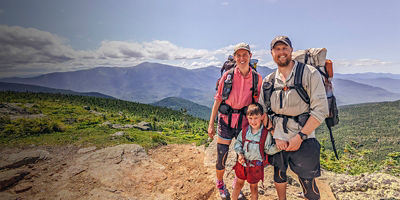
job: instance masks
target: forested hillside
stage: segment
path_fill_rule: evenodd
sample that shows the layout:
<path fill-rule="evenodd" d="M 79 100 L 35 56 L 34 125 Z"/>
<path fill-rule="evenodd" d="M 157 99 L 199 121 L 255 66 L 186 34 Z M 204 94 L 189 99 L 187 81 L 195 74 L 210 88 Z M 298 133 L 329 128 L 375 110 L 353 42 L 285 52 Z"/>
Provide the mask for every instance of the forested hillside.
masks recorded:
<path fill-rule="evenodd" d="M 137 143 L 147 148 L 163 144 L 172 143 L 186 143 L 195 142 L 199 144 L 207 141 L 207 133 L 205 132 L 207 125 L 206 121 L 196 118 L 184 113 L 165 108 L 120 100 L 71 95 L 36 93 L 0 92 L 0 142 L 4 145 L 16 145 L 33 144 L 46 145 L 67 144 L 92 145 L 105 146 L 123 143 Z M 151 131 L 144 131 L 131 127 L 141 122 L 147 122 L 151 124 Z M 124 131 L 123 137 L 118 137 L 110 136 L 118 131 Z"/>
<path fill-rule="evenodd" d="M 388 171 L 395 174 L 400 175 L 400 101 L 388 102 L 361 104 L 355 105 L 343 106 L 339 108 L 339 115 L 340 121 L 338 125 L 333 128 L 333 133 L 338 151 L 342 159 L 338 162 L 328 162 L 329 158 L 333 161 L 333 154 L 331 151 L 327 160 L 326 167 L 339 171 L 354 170 L 350 173 L 358 173 L 368 171 L 381 170 Z M 332 147 L 328 130 L 323 123 L 317 130 L 317 136 L 325 148 L 332 150 Z"/>

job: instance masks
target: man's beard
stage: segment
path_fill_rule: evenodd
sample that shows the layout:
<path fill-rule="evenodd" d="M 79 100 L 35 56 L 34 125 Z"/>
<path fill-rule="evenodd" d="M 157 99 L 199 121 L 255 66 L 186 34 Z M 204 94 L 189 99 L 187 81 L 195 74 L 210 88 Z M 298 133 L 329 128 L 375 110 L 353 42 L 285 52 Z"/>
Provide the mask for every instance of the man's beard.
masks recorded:
<path fill-rule="evenodd" d="M 289 59 L 288 57 L 285 61 L 281 61 L 279 58 L 277 59 L 276 60 L 277 65 L 281 67 L 285 67 L 289 65 L 291 61 L 290 57 Z"/>

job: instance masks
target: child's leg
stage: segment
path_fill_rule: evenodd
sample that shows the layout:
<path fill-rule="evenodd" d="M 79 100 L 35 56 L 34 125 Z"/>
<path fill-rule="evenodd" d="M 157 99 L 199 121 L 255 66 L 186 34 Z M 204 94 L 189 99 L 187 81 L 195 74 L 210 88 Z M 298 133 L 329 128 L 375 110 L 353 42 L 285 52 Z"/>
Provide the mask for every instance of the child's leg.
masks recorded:
<path fill-rule="evenodd" d="M 257 200 L 258 198 L 258 183 L 254 183 L 256 184 L 250 184 L 251 196 L 251 200 Z"/>
<path fill-rule="evenodd" d="M 244 186 L 244 181 L 246 181 L 239 178 L 237 178 L 237 183 L 236 181 L 235 187 L 232 193 L 232 200 L 237 200 L 240 192 L 243 186 Z"/>

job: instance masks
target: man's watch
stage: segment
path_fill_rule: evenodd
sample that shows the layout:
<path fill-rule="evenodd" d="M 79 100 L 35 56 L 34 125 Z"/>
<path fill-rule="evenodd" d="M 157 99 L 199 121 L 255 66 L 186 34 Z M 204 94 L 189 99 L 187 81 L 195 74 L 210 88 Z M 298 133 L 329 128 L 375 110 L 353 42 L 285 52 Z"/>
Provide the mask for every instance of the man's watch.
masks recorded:
<path fill-rule="evenodd" d="M 300 132 L 297 133 L 301 136 L 300 137 L 303 141 L 307 139 L 308 137 L 309 136 L 305 134 L 300 131 Z"/>

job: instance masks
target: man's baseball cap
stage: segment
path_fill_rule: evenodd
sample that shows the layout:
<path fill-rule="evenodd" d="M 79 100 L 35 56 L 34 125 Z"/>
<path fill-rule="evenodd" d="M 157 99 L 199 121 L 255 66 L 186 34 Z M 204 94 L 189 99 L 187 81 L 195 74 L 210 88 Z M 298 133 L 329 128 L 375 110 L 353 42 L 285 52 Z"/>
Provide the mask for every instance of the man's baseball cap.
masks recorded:
<path fill-rule="evenodd" d="M 270 47 L 272 51 L 273 47 L 277 44 L 275 43 L 281 42 L 287 45 L 292 48 L 293 48 L 290 40 L 287 36 L 278 36 L 274 38 L 271 42 Z"/>
<path fill-rule="evenodd" d="M 234 53 L 232 54 L 235 54 L 238 50 L 242 49 L 247 50 L 250 54 L 251 52 L 249 44 L 244 43 L 241 43 L 237 44 L 234 48 Z"/>

